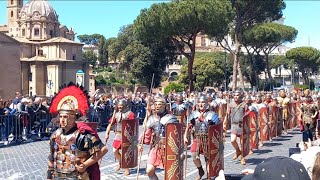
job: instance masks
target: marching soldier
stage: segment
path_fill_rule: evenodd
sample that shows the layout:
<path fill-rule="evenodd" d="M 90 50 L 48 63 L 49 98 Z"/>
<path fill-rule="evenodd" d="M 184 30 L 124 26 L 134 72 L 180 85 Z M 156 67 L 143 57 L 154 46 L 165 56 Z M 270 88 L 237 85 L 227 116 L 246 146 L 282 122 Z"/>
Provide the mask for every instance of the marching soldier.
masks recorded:
<path fill-rule="evenodd" d="M 285 91 L 284 90 L 280 90 L 279 93 L 279 97 L 277 97 L 277 100 L 279 105 L 282 109 L 282 118 L 284 134 L 287 134 L 288 124 L 287 119 L 288 121 L 287 117 L 288 119 L 288 113 L 289 113 L 287 109 L 287 106 L 290 102 L 291 101 L 290 98 L 288 98 Z"/>
<path fill-rule="evenodd" d="M 122 157 L 120 153 L 121 148 L 122 140 L 122 134 L 125 132 L 122 132 L 123 120 L 130 120 L 135 121 L 135 116 L 133 112 L 128 108 L 128 104 L 127 100 L 123 99 L 121 99 L 117 102 L 116 111 L 110 120 L 110 122 L 106 130 L 106 132 L 105 136 L 106 142 L 108 141 L 110 132 L 113 125 L 116 125 L 115 132 L 115 137 L 112 146 L 113 146 L 113 150 L 115 157 L 119 162 L 119 164 L 115 171 L 118 172 L 121 168 L 122 167 L 121 163 L 121 159 Z M 124 174 L 125 176 L 130 175 L 130 171 L 129 168 L 126 168 Z M 121 152 L 123 154 L 126 152 Z"/>
<path fill-rule="evenodd" d="M 154 114 L 149 117 L 147 121 L 146 126 L 147 130 L 144 134 L 143 139 L 144 144 L 150 144 L 150 150 L 148 154 L 148 160 L 147 165 L 146 172 L 150 180 L 159 180 L 155 172 L 156 168 L 164 168 L 166 158 L 165 155 L 165 146 L 167 142 L 164 140 L 166 139 L 165 134 L 165 128 L 167 124 L 172 123 L 178 123 L 177 118 L 170 114 L 166 107 L 166 103 L 167 103 L 165 99 L 161 97 L 157 97 L 154 101 Z M 139 151 L 143 151 L 142 145 L 139 146 Z M 182 148 L 181 146 L 177 148 Z"/>
<path fill-rule="evenodd" d="M 317 115 L 317 113 L 315 105 L 313 104 L 312 97 L 308 94 L 306 94 L 304 102 L 301 104 L 302 118 L 302 131 L 305 136 L 312 141 L 313 141 L 313 134 L 315 127 L 315 119 Z M 306 138 L 305 140 L 307 140 Z"/>
<path fill-rule="evenodd" d="M 207 172 L 209 172 L 208 165 L 207 160 L 208 162 L 208 154 L 209 156 L 208 147 L 208 138 L 209 140 L 208 134 L 208 130 L 210 125 L 214 125 L 219 123 L 219 115 L 214 112 L 210 110 L 209 111 L 209 107 L 207 97 L 202 95 L 199 99 L 198 102 L 198 109 L 192 112 L 189 117 L 189 125 L 185 132 L 184 137 L 185 144 L 189 143 L 188 142 L 188 132 L 189 134 L 191 128 L 195 129 L 194 130 L 194 139 L 192 143 L 190 151 L 191 151 L 194 164 L 198 168 L 198 172 L 199 176 L 198 175 L 197 180 L 200 180 L 205 173 L 202 167 L 200 159 L 200 154 L 204 155 L 207 164 L 206 169 L 207 167 Z"/>
<path fill-rule="evenodd" d="M 185 122 L 187 119 L 187 113 L 188 107 L 187 103 L 185 103 L 183 102 L 183 98 L 181 94 L 177 94 L 176 96 L 176 100 L 175 101 L 172 105 L 172 112 L 174 116 L 178 119 L 180 123 L 185 124 Z"/>
<path fill-rule="evenodd" d="M 240 143 L 243 142 L 243 138 L 242 140 L 241 138 L 243 131 L 243 117 L 246 115 L 248 107 L 245 102 L 244 103 L 242 99 L 242 95 L 239 91 L 235 91 L 234 96 L 233 95 L 234 101 L 230 103 L 227 111 L 227 115 L 224 120 L 224 129 L 228 128 L 226 126 L 228 121 L 227 117 L 230 117 L 231 123 L 231 143 L 234 148 L 236 151 L 236 153 L 233 158 L 234 160 L 238 159 L 238 158 L 242 153 L 239 146 L 237 142 L 237 138 L 239 137 L 240 139 Z M 245 159 L 242 155 L 241 160 L 241 164 L 244 165 L 246 164 Z M 248 129 L 250 128 L 248 127 L 244 127 Z"/>
<path fill-rule="evenodd" d="M 47 179 L 62 180 L 69 179 L 96 180 L 100 180 L 100 172 L 98 162 L 107 152 L 107 148 L 101 141 L 96 131 L 86 124 L 87 123 L 77 121 L 80 116 L 85 115 L 88 109 L 88 103 L 87 94 L 80 88 L 76 85 L 70 83 L 68 86 L 60 90 L 58 94 L 53 98 L 49 113 L 58 113 L 60 127 L 51 135 L 49 143 L 50 145 L 50 149 L 48 159 L 48 164 Z"/>

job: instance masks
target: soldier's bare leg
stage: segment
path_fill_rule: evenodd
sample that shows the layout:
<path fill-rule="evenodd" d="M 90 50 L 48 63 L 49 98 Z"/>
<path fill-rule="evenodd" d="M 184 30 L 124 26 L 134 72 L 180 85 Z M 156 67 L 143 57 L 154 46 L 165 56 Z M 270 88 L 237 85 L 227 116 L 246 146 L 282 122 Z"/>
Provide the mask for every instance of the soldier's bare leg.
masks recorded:
<path fill-rule="evenodd" d="M 231 143 L 234 148 L 236 151 L 236 153 L 233 158 L 234 160 L 238 158 L 241 154 L 241 152 L 238 145 L 237 140 L 237 135 L 231 133 Z"/>
<path fill-rule="evenodd" d="M 150 180 L 158 180 L 158 178 L 156 174 L 155 173 L 156 167 L 151 164 L 147 164 L 146 171 L 146 173 Z"/>
<path fill-rule="evenodd" d="M 195 165 L 198 169 L 198 171 L 199 177 L 198 175 L 197 179 L 201 179 L 202 177 L 205 173 L 202 166 L 201 161 L 197 152 L 193 152 L 192 155 L 193 161 Z"/>
<path fill-rule="evenodd" d="M 246 164 L 245 159 L 246 158 L 242 156 L 240 161 L 242 165 L 245 165 Z M 240 144 L 242 147 L 243 140 L 240 136 Z M 240 151 L 240 153 L 241 153 L 241 152 Z"/>
<path fill-rule="evenodd" d="M 113 149 L 113 150 L 115 157 L 119 162 L 119 164 L 115 171 L 118 172 L 121 168 L 121 163 L 120 165 L 121 159 L 121 155 L 119 151 L 119 149 Z M 124 174 L 125 175 L 130 175 L 130 170 L 127 168 L 126 167 Z"/>
<path fill-rule="evenodd" d="M 115 171 L 117 172 L 118 171 L 121 169 L 121 165 L 120 164 L 121 160 L 121 156 L 119 150 L 120 149 L 117 149 L 113 148 L 114 155 L 116 159 L 119 163 L 119 164 Z"/>

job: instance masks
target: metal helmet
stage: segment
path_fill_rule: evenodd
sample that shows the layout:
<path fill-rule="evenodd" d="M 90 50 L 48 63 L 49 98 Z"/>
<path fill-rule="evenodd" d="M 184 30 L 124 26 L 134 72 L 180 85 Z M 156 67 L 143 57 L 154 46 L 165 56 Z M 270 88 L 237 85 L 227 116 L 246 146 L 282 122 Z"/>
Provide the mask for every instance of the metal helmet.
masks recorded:
<path fill-rule="evenodd" d="M 156 113 L 160 113 L 161 114 L 165 112 L 166 108 L 167 100 L 166 102 L 165 98 L 161 97 L 155 97 L 154 102 L 154 106 Z"/>
<path fill-rule="evenodd" d="M 200 95 L 198 99 L 198 107 L 200 111 L 207 110 L 209 108 L 208 99 L 206 95 Z"/>

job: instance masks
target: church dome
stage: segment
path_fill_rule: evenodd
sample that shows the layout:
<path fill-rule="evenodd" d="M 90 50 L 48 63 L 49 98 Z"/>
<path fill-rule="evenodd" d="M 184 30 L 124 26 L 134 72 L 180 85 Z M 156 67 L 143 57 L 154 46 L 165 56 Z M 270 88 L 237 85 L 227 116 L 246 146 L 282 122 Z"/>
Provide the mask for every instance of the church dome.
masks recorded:
<path fill-rule="evenodd" d="M 53 21 L 58 21 L 58 16 L 56 12 L 53 7 L 49 4 L 47 0 L 31 0 L 26 4 L 25 4 L 21 10 L 20 15 L 21 17 L 30 18 L 37 18 L 41 19 L 45 18 L 46 20 Z"/>

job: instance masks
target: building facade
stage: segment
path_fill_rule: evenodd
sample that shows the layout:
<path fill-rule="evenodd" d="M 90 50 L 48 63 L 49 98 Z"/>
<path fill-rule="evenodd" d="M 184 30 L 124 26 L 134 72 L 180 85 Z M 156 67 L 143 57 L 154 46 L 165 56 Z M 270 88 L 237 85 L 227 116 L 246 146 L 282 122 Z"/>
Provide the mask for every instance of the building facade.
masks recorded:
<path fill-rule="evenodd" d="M 53 7 L 45 0 L 31 0 L 23 6 L 23 0 L 7 0 L 7 12 L 8 20 L 7 25 L 0 26 L 0 32 L 4 33 L 19 42 L 20 49 L 15 53 L 19 54 L 21 66 L 21 72 L 19 75 L 21 79 L 21 87 L 20 91 L 24 94 L 43 96 L 49 96 L 54 95 L 55 92 L 58 92 L 60 86 L 71 81 L 76 83 L 76 73 L 80 70 L 84 72 L 84 77 L 83 84 L 85 89 L 89 91 L 89 63 L 82 61 L 82 50 L 83 44 L 74 41 L 75 35 L 74 31 L 59 23 L 58 16 Z"/>

